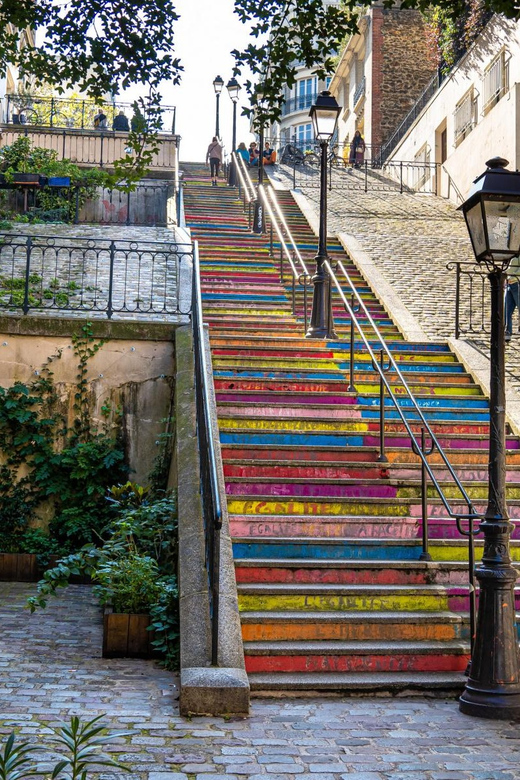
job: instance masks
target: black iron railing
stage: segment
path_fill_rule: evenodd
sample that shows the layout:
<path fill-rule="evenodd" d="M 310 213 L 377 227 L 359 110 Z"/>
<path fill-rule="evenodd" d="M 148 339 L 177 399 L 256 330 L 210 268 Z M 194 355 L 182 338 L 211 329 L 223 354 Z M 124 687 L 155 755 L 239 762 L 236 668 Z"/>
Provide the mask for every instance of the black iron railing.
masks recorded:
<path fill-rule="evenodd" d="M 222 525 L 222 512 L 217 467 L 215 438 L 216 434 L 216 423 L 211 417 L 211 406 L 208 382 L 210 376 L 204 331 L 200 281 L 200 272 L 197 243 L 195 243 L 193 257 L 192 322 L 195 365 L 195 383 L 197 418 L 197 430 L 199 450 L 201 490 L 203 515 L 205 534 L 206 558 L 210 603 L 211 633 L 211 664 L 218 667 L 219 603 L 220 557 L 220 533 Z"/>
<path fill-rule="evenodd" d="M 92 100 L 84 99 L 49 97 L 26 94 L 9 94 L 4 97 L 5 103 L 5 122 L 9 124 L 57 128 L 91 129 L 95 127 L 94 122 L 96 116 L 102 111 L 106 118 L 106 129 L 113 128 L 114 121 L 118 115 L 122 111 L 127 119 L 129 127 L 133 116 L 133 104 L 119 101 L 98 103 Z M 176 106 L 161 106 L 161 132 L 175 134 L 176 118 Z M 124 127 L 118 129 L 124 132 Z"/>
<path fill-rule="evenodd" d="M 487 270 L 469 261 L 447 263 L 447 270 L 455 272 L 455 320 L 454 324 L 455 338 L 459 338 L 462 335 L 470 337 L 489 336 L 491 329 L 491 296 Z M 520 282 L 520 274 L 508 274 L 508 281 L 513 282 Z M 518 330 L 518 325 L 513 329 L 516 334 Z M 520 313 L 517 309 L 517 317 Z"/>
<path fill-rule="evenodd" d="M 193 252 L 192 243 L 112 240 L 99 238 L 89 239 L 76 236 L 22 235 L 3 234 L 0 246 L 0 310 L 28 315 L 60 311 L 81 314 L 129 317 L 144 316 L 151 318 L 190 315 L 191 304 L 182 300 L 182 279 L 191 267 Z"/>
<path fill-rule="evenodd" d="M 312 94 L 307 94 L 290 98 L 285 101 L 282 107 L 282 116 L 292 113 L 310 109 L 310 108 L 316 100 L 318 93 L 310 93 Z"/>

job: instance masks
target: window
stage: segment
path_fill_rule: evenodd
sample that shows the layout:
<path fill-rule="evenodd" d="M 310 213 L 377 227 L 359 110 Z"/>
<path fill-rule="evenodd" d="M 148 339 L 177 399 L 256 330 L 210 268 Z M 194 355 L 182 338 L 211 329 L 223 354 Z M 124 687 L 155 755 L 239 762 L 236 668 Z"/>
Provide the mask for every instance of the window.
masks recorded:
<path fill-rule="evenodd" d="M 312 124 L 310 123 L 300 125 L 296 126 L 295 130 L 296 136 L 296 141 L 299 146 L 303 146 L 313 141 L 313 137 Z"/>
<path fill-rule="evenodd" d="M 325 89 L 328 90 L 329 90 L 330 85 L 332 78 L 331 76 L 327 76 L 325 79 Z"/>
<path fill-rule="evenodd" d="M 316 77 L 301 79 L 297 82 L 297 108 L 300 110 L 310 108 L 313 103 L 316 94 L 317 86 L 317 82 Z"/>
<path fill-rule="evenodd" d="M 477 123 L 476 108 L 476 101 L 472 87 L 456 106 L 454 114 L 455 132 L 455 146 L 458 146 L 469 134 Z"/>
<path fill-rule="evenodd" d="M 502 51 L 492 62 L 485 71 L 483 81 L 483 115 L 487 114 L 491 109 L 509 89 L 508 80 L 509 80 L 508 67 L 508 62 L 505 51 Z"/>
<path fill-rule="evenodd" d="M 426 143 L 415 156 L 414 161 L 412 179 L 412 188 L 418 190 L 422 189 L 429 180 L 431 176 L 430 155 L 430 148 Z"/>

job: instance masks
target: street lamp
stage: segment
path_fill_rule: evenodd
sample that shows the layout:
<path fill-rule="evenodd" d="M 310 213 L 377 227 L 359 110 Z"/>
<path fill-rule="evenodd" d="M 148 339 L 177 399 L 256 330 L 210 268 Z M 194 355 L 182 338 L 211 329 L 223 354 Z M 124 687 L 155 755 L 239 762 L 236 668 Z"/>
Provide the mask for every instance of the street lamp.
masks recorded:
<path fill-rule="evenodd" d="M 219 125 L 219 104 L 220 94 L 224 86 L 224 82 L 222 78 L 218 75 L 213 81 L 213 85 L 216 97 L 216 124 L 215 135 L 218 139 L 220 134 Z"/>
<path fill-rule="evenodd" d="M 328 259 L 327 250 L 327 158 L 328 144 L 335 132 L 339 113 L 341 109 L 336 100 L 329 91 L 322 91 L 318 96 L 315 103 L 311 108 L 309 115 L 312 120 L 316 140 L 320 143 L 321 151 L 320 174 L 320 214 L 318 251 L 316 257 L 316 270 L 312 280 L 314 287 L 312 309 L 310 324 L 306 337 L 313 338 L 335 338 L 332 309 L 330 278 L 324 266 L 324 262 Z"/>
<path fill-rule="evenodd" d="M 240 85 L 234 77 L 228 81 L 226 86 L 230 97 L 233 103 L 233 113 L 232 136 L 232 153 L 236 152 L 236 112 L 240 89 Z M 228 182 L 229 186 L 236 186 L 236 171 L 234 158 L 232 154 L 229 170 Z"/>
<path fill-rule="evenodd" d="M 484 519 L 480 527 L 484 534 L 483 561 L 475 572 L 480 585 L 477 625 L 468 680 L 460 701 L 460 710 L 469 715 L 497 719 L 512 719 L 520 717 L 520 684 L 518 639 L 516 630 L 514 589 L 517 573 L 510 560 L 509 541 L 513 527 L 508 516 L 505 491 L 506 462 L 505 455 L 505 346 L 504 297 L 507 268 L 512 258 L 520 254 L 520 172 L 506 171 L 507 160 L 497 157 L 487 161 L 487 170 L 476 179 L 467 199 L 459 208 L 463 211 L 476 260 L 487 268 L 491 287 L 490 390 L 490 422 L 488 476 L 488 503 Z"/>

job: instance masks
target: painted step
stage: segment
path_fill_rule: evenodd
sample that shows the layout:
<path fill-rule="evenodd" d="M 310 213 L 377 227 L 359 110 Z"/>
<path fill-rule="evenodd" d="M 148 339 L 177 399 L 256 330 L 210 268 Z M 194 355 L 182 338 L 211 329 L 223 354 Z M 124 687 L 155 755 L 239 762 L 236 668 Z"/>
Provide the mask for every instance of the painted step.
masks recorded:
<path fill-rule="evenodd" d="M 469 638 L 469 618 L 461 613 L 443 612 L 395 612 L 378 613 L 372 612 L 350 613 L 347 621 L 344 615 L 338 616 L 337 612 L 252 612 L 241 613 L 242 633 L 245 642 L 281 642 L 302 641 L 306 642 L 365 641 L 379 642 L 396 641 L 420 642 L 425 641 L 447 642 L 461 640 L 467 642 Z"/>
<path fill-rule="evenodd" d="M 420 559 L 422 548 L 420 539 L 342 539 L 340 544 L 335 538 L 277 537 L 234 537 L 233 542 L 234 559 L 266 560 L 291 559 L 295 561 L 398 561 L 416 562 Z M 429 552 L 433 561 L 440 562 L 468 561 L 468 543 L 466 539 L 438 539 L 430 541 Z M 513 540 L 510 551 L 512 561 L 520 562 L 520 542 Z M 483 548 L 482 541 L 477 538 L 475 545 L 475 555 L 477 560 L 481 559 Z"/>
<path fill-rule="evenodd" d="M 399 642 L 385 643 L 385 647 L 375 642 L 326 642 L 272 642 L 245 642 L 244 647 L 246 671 L 250 673 L 353 672 L 361 673 L 384 672 L 464 672 L 469 661 L 469 648 L 466 642 L 442 642 L 426 641 L 414 643 Z"/>
<path fill-rule="evenodd" d="M 344 584 L 417 585 L 432 584 L 446 586 L 451 585 L 468 586 L 468 566 L 466 562 L 447 562 L 417 561 L 413 563 L 406 561 L 393 561 L 353 560 L 349 561 L 333 560 L 253 559 L 241 559 L 237 558 L 234 563 L 237 583 L 273 583 L 318 584 L 322 583 L 335 584 Z"/>

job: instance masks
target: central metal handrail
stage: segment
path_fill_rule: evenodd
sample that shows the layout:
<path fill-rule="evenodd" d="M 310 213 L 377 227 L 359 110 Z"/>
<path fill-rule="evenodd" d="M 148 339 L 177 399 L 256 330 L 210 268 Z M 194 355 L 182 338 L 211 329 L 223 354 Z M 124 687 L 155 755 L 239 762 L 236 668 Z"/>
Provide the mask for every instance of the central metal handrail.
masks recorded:
<path fill-rule="evenodd" d="M 468 539 L 469 573 L 469 610 L 471 645 L 472 650 L 476 628 L 476 591 L 474 537 L 479 531 L 474 528 L 474 522 L 482 520 L 482 514 L 477 512 L 404 377 L 391 351 L 387 345 L 369 310 L 356 288 L 342 262 L 338 260 L 337 265 L 350 289 L 350 303 L 329 260 L 325 260 L 325 267 L 350 318 L 350 374 L 349 391 L 355 391 L 354 380 L 354 359 L 355 351 L 354 328 L 356 328 L 372 362 L 373 369 L 380 374 L 380 462 L 387 462 L 385 451 L 385 397 L 387 393 L 410 438 L 411 449 L 421 460 L 422 545 L 421 560 L 432 560 L 428 550 L 429 543 L 427 493 L 427 479 L 429 478 L 449 517 L 455 519 L 458 532 Z M 467 508 L 464 514 L 453 509 L 428 460 L 436 450 Z M 292 247 L 298 249 L 285 219 L 276 220 L 281 210 L 269 208 L 269 197 L 278 205 L 273 189 L 269 187 L 267 195 L 263 187 L 259 187 L 259 195 L 263 200 L 267 212 L 277 234 L 284 252 L 289 256 L 289 248 L 283 237 L 282 226 Z M 393 372 L 404 390 L 415 416 L 414 420 L 407 419 L 406 410 L 398 401 L 402 396 L 396 396 L 386 375 Z M 305 284 L 310 279 L 305 264 L 298 250 L 298 256 L 305 269 L 305 274 L 299 274 L 293 258 L 289 264 L 293 278 L 293 301 L 295 283 L 305 277 Z M 366 319 L 381 347 L 378 356 L 365 333 L 358 314 Z M 412 425 L 420 425 L 420 437 L 415 434 Z M 305 330 L 307 318 L 306 303 L 304 303 Z"/>
<path fill-rule="evenodd" d="M 214 429 L 210 413 L 211 408 L 209 388 L 206 380 L 211 374 L 208 368 L 203 321 L 198 244 L 194 241 L 193 256 L 192 311 L 193 344 L 195 363 L 195 387 L 197 414 L 197 431 L 199 450 L 200 472 L 200 481 L 204 526 L 210 607 L 211 631 L 211 664 L 218 667 L 219 601 L 220 561 L 220 532 L 222 525 L 222 506 L 219 487 Z"/>

